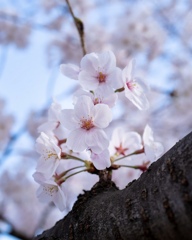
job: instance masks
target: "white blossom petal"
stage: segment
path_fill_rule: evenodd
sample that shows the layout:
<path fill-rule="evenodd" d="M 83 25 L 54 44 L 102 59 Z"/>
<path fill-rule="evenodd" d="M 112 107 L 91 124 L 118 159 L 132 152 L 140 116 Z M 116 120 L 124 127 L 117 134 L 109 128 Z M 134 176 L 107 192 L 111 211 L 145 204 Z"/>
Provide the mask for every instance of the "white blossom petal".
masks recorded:
<path fill-rule="evenodd" d="M 106 87 L 104 87 L 100 85 L 94 92 L 95 93 L 91 95 L 93 96 L 91 96 L 95 104 L 100 103 L 107 104 L 111 109 L 114 106 L 118 97 L 118 96 L 110 86 L 106 85 L 104 86 Z"/>
<path fill-rule="evenodd" d="M 127 132 L 125 136 L 124 137 L 123 141 L 125 148 L 129 148 L 128 149 L 126 154 L 130 154 L 136 151 L 136 150 L 140 150 L 142 147 L 141 136 L 136 132 Z"/>
<path fill-rule="evenodd" d="M 62 109 L 61 105 L 55 101 L 51 104 L 51 108 L 50 106 L 48 113 L 48 117 L 49 121 L 58 121 L 60 113 Z"/>
<path fill-rule="evenodd" d="M 46 179 L 43 174 L 39 172 L 35 172 L 33 175 L 34 180 L 38 183 L 41 184 L 46 180 Z"/>
<path fill-rule="evenodd" d="M 150 145 L 152 141 L 153 142 L 154 141 L 153 132 L 151 128 L 150 128 L 148 124 L 145 126 L 145 128 L 143 134 L 143 142 L 144 140 L 145 144 Z"/>
<path fill-rule="evenodd" d="M 49 132 L 54 130 L 58 126 L 58 122 L 53 121 L 49 121 L 44 123 L 38 127 L 38 131 L 39 133 L 42 132 Z"/>
<path fill-rule="evenodd" d="M 149 108 L 149 103 L 141 87 L 138 83 L 135 83 L 136 86 L 132 91 L 130 90 L 125 86 L 125 96 L 137 107 L 141 110 L 145 110 Z"/>
<path fill-rule="evenodd" d="M 53 201 L 56 206 L 57 207 L 58 207 L 60 211 L 64 211 L 66 207 L 66 198 L 64 194 L 64 193 L 60 187 L 59 187 L 57 192 L 58 193 L 53 196 Z"/>
<path fill-rule="evenodd" d="M 80 71 L 80 68 L 77 66 L 73 64 L 61 64 L 60 66 L 60 70 L 63 75 L 75 80 L 78 80 L 78 75 Z"/>
<path fill-rule="evenodd" d="M 102 152 L 102 151 L 108 147 L 109 143 L 106 133 L 102 130 L 100 129 L 94 128 L 86 132 L 85 139 L 85 143 L 87 144 L 88 148 L 90 148 L 93 152 L 98 154 Z"/>
<path fill-rule="evenodd" d="M 53 174 L 59 164 L 59 163 L 61 156 L 61 148 L 57 145 L 57 141 L 54 137 L 46 135 L 46 134 L 42 132 L 39 138 L 37 139 L 35 147 L 36 147 L 37 153 L 38 151 L 41 155 L 41 156 L 37 162 L 37 168 L 36 166 L 37 171 L 43 173 L 47 178 L 52 177 Z"/>
<path fill-rule="evenodd" d="M 151 128 L 147 125 L 146 126 L 144 130 L 143 136 L 144 148 L 146 156 L 150 161 L 154 161 L 163 153 L 164 149 L 162 144 L 154 141 L 153 132 Z"/>
<path fill-rule="evenodd" d="M 85 70 L 87 71 L 94 74 L 95 73 L 96 73 L 95 69 L 98 69 L 99 63 L 98 59 L 98 55 L 97 54 L 93 52 L 94 53 L 86 54 L 82 59 L 80 65 L 81 65 L 81 69 L 83 70 L 87 69 Z"/>
<path fill-rule="evenodd" d="M 54 203 L 62 212 L 66 207 L 66 200 L 65 195 L 61 188 L 61 186 L 56 183 L 53 177 L 49 179 L 46 179 L 44 175 L 42 173 L 36 172 L 33 175 L 34 178 L 36 182 L 37 182 L 41 185 L 40 186 L 37 190 L 37 196 L 41 202 L 54 202 Z"/>
<path fill-rule="evenodd" d="M 122 71 L 120 68 L 116 67 L 115 66 L 114 70 L 107 75 L 107 83 L 112 87 L 115 89 L 118 89 L 123 87 Z"/>
<path fill-rule="evenodd" d="M 84 118 L 86 119 L 90 119 L 90 117 L 91 117 L 93 113 L 92 114 L 94 107 L 94 105 L 92 99 L 89 97 L 84 95 L 84 96 L 79 97 L 77 102 L 75 106 L 74 105 L 74 109 L 75 117 L 76 115 L 77 119 L 80 119 Z"/>
<path fill-rule="evenodd" d="M 42 154 L 46 159 L 53 155 L 56 155 L 58 159 L 59 157 L 60 159 L 61 150 L 59 146 L 57 145 L 58 141 L 54 136 L 45 134 L 44 132 L 41 132 L 40 136 L 37 138 L 35 147 L 38 153 Z"/>
<path fill-rule="evenodd" d="M 79 75 L 79 82 L 83 89 L 88 90 L 94 90 L 98 87 L 99 83 L 97 77 L 97 73 L 93 72 L 95 73 L 90 73 L 87 71 L 81 71 Z"/>
<path fill-rule="evenodd" d="M 38 159 L 36 169 L 37 171 L 42 173 L 44 174 L 46 178 L 48 178 L 52 177 L 55 171 L 59 164 L 60 160 L 54 156 L 53 156 L 48 159 L 44 159 L 46 158 L 42 156 Z"/>
<path fill-rule="evenodd" d="M 87 147 L 87 144 L 85 142 L 85 136 L 86 130 L 80 128 L 80 129 L 73 130 L 69 135 L 67 139 L 67 142 L 66 143 L 68 148 L 74 151 L 75 152 L 80 152 L 84 151 Z"/>
<path fill-rule="evenodd" d="M 135 64 L 134 65 L 134 60 L 131 60 L 127 66 L 123 69 L 122 73 L 124 78 L 126 79 L 127 78 L 129 80 L 133 79 L 132 78 L 133 67 Z"/>
<path fill-rule="evenodd" d="M 110 142 L 109 148 L 111 155 L 113 155 L 117 153 L 120 155 L 127 155 L 132 153 L 138 150 L 142 149 L 143 145 L 142 147 L 141 136 L 136 132 L 129 132 L 125 130 L 125 129 L 121 127 L 117 127 L 113 132 L 112 138 Z"/>
<path fill-rule="evenodd" d="M 140 80 L 135 79 L 137 78 L 133 78 L 132 73 L 133 61 L 132 61 L 123 69 L 122 74 L 124 84 L 125 92 L 125 96 L 137 107 L 141 110 L 145 110 L 148 109 L 149 105 L 149 103 L 145 95 L 145 90 L 146 92 L 147 87 L 142 87 L 146 84 Z"/>
<path fill-rule="evenodd" d="M 109 72 L 113 71 L 113 70 L 116 66 L 116 59 L 114 53 L 111 51 L 107 51 L 103 52 L 99 54 L 98 55 L 99 62 L 100 64 L 100 68 L 104 70 L 105 72 Z"/>
<path fill-rule="evenodd" d="M 82 89 L 79 89 L 74 93 L 73 98 L 73 104 L 75 105 L 77 102 L 79 97 L 83 96 L 87 96 L 91 98 L 93 100 L 94 99 L 94 95 L 90 92 L 88 92 Z"/>
<path fill-rule="evenodd" d="M 77 128 L 78 126 L 78 124 L 76 120 L 75 121 L 74 112 L 72 109 L 63 109 L 60 116 L 60 121 L 64 128 L 67 128 L 69 130 L 73 130 Z"/>
<path fill-rule="evenodd" d="M 98 170 L 102 170 L 110 167 L 111 165 L 110 157 L 108 149 L 105 149 L 104 151 L 99 154 L 96 154 L 92 152 L 91 157 L 91 159 L 94 165 Z"/>
<path fill-rule="evenodd" d="M 40 186 L 37 190 L 36 194 L 38 199 L 40 200 L 38 201 L 45 202 L 51 202 L 52 198 L 53 197 L 49 194 L 47 194 L 47 191 L 44 191 L 44 186 Z"/>
<path fill-rule="evenodd" d="M 94 125 L 100 128 L 106 128 L 108 126 L 112 119 L 112 114 L 111 109 L 107 106 L 109 105 L 101 104 L 97 104 L 96 106 L 95 104 L 94 110 L 95 114 L 94 112 Z"/>

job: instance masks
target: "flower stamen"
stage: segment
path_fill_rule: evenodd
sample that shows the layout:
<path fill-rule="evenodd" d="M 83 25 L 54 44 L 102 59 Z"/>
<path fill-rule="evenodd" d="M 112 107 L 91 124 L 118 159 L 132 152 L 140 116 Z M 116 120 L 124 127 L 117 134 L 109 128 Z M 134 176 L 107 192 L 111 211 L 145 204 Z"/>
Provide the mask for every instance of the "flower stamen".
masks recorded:
<path fill-rule="evenodd" d="M 81 128 L 86 129 L 84 130 L 89 130 L 94 127 L 94 125 L 92 119 L 93 118 L 89 119 L 82 119 L 81 122 Z"/>
<path fill-rule="evenodd" d="M 59 191 L 58 190 L 58 188 L 59 187 L 55 186 L 49 185 L 51 186 L 43 186 L 43 191 L 47 194 L 51 196 L 53 196 L 55 192 Z"/>
<path fill-rule="evenodd" d="M 99 81 L 99 83 L 102 83 L 106 81 L 106 75 L 101 72 L 100 71 L 97 77 L 97 78 Z"/>
<path fill-rule="evenodd" d="M 136 86 L 137 84 L 133 81 L 132 80 L 127 82 L 126 81 L 126 86 L 127 84 L 128 89 L 132 91 Z"/>

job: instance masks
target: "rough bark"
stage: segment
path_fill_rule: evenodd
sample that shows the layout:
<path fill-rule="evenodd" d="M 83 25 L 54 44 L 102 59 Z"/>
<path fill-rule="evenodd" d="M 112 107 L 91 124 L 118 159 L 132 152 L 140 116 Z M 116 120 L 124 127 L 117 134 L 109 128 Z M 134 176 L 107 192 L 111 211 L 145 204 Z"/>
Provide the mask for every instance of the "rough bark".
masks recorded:
<path fill-rule="evenodd" d="M 63 219 L 56 223 L 54 227 L 44 232 L 33 239 L 38 240 L 52 239 L 63 240 L 82 240 L 86 239 L 97 240 L 112 240 L 118 239 L 143 240 L 145 239 L 150 240 L 191 240 L 192 238 L 192 133 L 190 133 L 165 154 L 157 161 L 152 164 L 147 171 L 143 173 L 139 179 L 128 184 L 126 188 L 122 190 L 118 190 L 113 182 L 107 181 L 101 181 L 94 186 L 91 191 L 85 192 L 85 194 L 80 195 L 71 212 Z"/>

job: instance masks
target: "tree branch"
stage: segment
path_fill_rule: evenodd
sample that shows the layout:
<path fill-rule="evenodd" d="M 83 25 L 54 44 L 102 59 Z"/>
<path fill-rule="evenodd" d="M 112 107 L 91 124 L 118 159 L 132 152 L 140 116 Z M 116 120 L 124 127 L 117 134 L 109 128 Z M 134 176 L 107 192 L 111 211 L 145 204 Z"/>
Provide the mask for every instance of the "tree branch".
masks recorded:
<path fill-rule="evenodd" d="M 192 146 L 192 132 L 180 141 L 162 157 L 151 165 L 147 171 L 143 173 L 139 179 L 133 181 L 123 190 L 118 190 L 113 182 L 109 180 L 100 180 L 92 189 L 79 196 L 71 212 L 63 219 L 56 223 L 54 227 L 46 231 L 33 239 L 37 240 L 56 239 L 58 240 L 71 239 L 113 240 L 120 239 L 145 240 L 190 240 L 192 235 Z"/>

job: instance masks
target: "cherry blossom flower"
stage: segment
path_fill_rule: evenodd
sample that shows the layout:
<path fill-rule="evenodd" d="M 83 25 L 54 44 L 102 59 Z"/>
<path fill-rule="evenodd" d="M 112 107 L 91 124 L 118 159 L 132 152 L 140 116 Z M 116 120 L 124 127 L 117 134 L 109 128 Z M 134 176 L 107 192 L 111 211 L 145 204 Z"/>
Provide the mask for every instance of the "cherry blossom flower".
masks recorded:
<path fill-rule="evenodd" d="M 142 148 L 141 139 L 140 135 L 138 133 L 134 132 L 126 132 L 124 128 L 119 127 L 114 130 L 111 141 L 109 147 L 109 148 L 111 155 L 121 156 L 125 156 L 134 152 L 141 149 Z"/>
<path fill-rule="evenodd" d="M 76 199 L 75 195 L 68 192 L 66 184 L 60 185 L 67 179 L 86 172 L 91 173 L 108 168 L 112 165 L 114 171 L 120 168 L 146 170 L 149 161 L 153 161 L 156 156 L 161 150 L 159 144 L 153 141 L 152 131 L 146 126 L 143 136 L 143 144 L 140 136 L 137 132 L 126 131 L 121 127 L 115 129 L 111 135 L 109 125 L 112 120 L 112 113 L 111 108 L 116 104 L 118 90 L 125 90 L 125 94 L 128 99 L 140 109 L 147 109 L 149 104 L 145 94 L 147 87 L 143 82 L 132 77 L 133 60 L 126 66 L 123 71 L 116 67 L 116 60 L 114 54 L 109 51 L 98 54 L 96 53 L 91 53 L 84 56 L 81 61 L 80 67 L 70 64 L 64 64 L 60 66 L 61 72 L 66 76 L 78 80 L 82 88 L 76 92 L 73 99 L 74 109 L 62 109 L 59 103 L 54 102 L 49 110 L 48 121 L 39 127 L 41 134 L 37 141 L 36 148 L 41 155 L 36 168 L 37 172 L 34 175 L 35 180 L 41 185 L 37 192 L 40 199 L 47 201 L 53 201 L 62 211 L 69 203 L 69 199 L 66 193 Z M 60 132 L 59 128 L 68 130 L 67 134 L 60 133 L 61 138 L 58 137 Z M 59 161 L 65 152 L 68 161 Z M 58 175 L 57 172 L 62 170 L 62 165 L 65 170 Z M 109 146 L 109 140 L 112 134 L 112 139 Z M 140 161 L 135 161 L 137 156 Z M 133 165 L 129 164 L 133 159 Z M 82 165 L 75 165 L 80 162 Z M 125 174 L 130 171 L 125 170 Z M 118 166 L 115 162 L 118 161 Z"/>
<path fill-rule="evenodd" d="M 68 133 L 68 132 L 62 125 L 61 127 L 60 120 L 60 116 L 62 109 L 61 105 L 55 101 L 52 102 L 51 106 L 48 111 L 48 117 L 47 121 L 42 124 L 38 127 L 38 132 L 44 132 L 48 134 L 48 135 L 52 135 L 56 137 L 57 139 L 62 140 L 66 138 Z"/>
<path fill-rule="evenodd" d="M 49 178 L 51 176 L 52 176 L 59 164 L 61 157 L 61 149 L 57 144 L 58 142 L 56 138 L 52 136 L 49 136 L 42 132 L 36 141 L 36 148 L 37 152 L 41 154 L 41 156 L 38 161 L 37 164 L 37 168 L 36 166 L 37 171 L 43 173 L 45 176 Z"/>
<path fill-rule="evenodd" d="M 100 86 L 104 87 L 106 85 L 116 89 L 121 87 L 122 85 L 121 71 L 120 69 L 116 67 L 116 61 L 115 56 L 111 51 L 107 51 L 99 54 L 97 53 L 91 53 L 84 56 L 81 61 L 81 70 L 78 77 L 80 83 L 83 89 L 88 90 L 94 90 L 98 88 Z"/>
<path fill-rule="evenodd" d="M 35 181 L 40 184 L 40 186 L 37 191 L 37 196 L 41 202 L 49 202 L 53 201 L 56 206 L 61 210 L 59 211 L 64 211 L 66 207 L 66 198 L 63 191 L 62 190 L 59 182 L 57 182 L 57 178 L 53 176 L 52 178 L 48 179 L 46 179 L 44 175 L 42 173 L 36 172 L 33 175 Z"/>
<path fill-rule="evenodd" d="M 53 130 L 57 128 L 60 123 L 59 120 L 59 116 L 61 112 L 62 109 L 60 104 L 54 101 L 51 105 L 51 106 L 48 111 L 48 121 L 44 123 L 38 127 L 38 132 L 48 132 Z"/>
<path fill-rule="evenodd" d="M 94 105 L 90 97 L 86 96 L 80 96 L 78 100 L 73 109 L 66 109 L 62 110 L 61 118 L 61 122 L 63 126 L 70 130 L 66 143 L 69 149 L 71 149 L 75 152 L 80 152 L 90 148 L 93 152 L 98 154 L 108 147 L 109 142 L 106 134 L 103 129 L 108 126 L 112 119 L 112 114 L 110 108 L 104 104 L 100 104 Z"/>
<path fill-rule="evenodd" d="M 157 160 L 158 156 L 159 158 L 162 153 L 163 153 L 164 149 L 162 144 L 154 141 L 153 132 L 151 128 L 147 125 L 146 124 L 143 135 L 144 149 L 145 155 L 146 153 L 147 160 L 153 161 Z"/>
<path fill-rule="evenodd" d="M 133 66 L 133 60 L 123 69 L 122 74 L 124 84 L 125 92 L 125 96 L 136 106 L 141 110 L 145 110 L 148 109 L 149 105 L 149 103 L 145 95 L 145 93 L 147 90 L 147 85 L 142 81 L 138 79 L 136 79 L 132 76 Z"/>
<path fill-rule="evenodd" d="M 79 89 L 74 95 L 74 102 L 76 102 L 79 96 L 85 95 L 89 96 L 92 100 L 94 104 L 94 105 L 99 104 L 101 103 L 106 104 L 111 108 L 114 107 L 114 106 L 116 102 L 118 97 L 116 93 L 109 87 L 101 88 L 103 87 L 99 87 L 93 92 L 89 92 L 82 90 L 84 89 Z"/>

